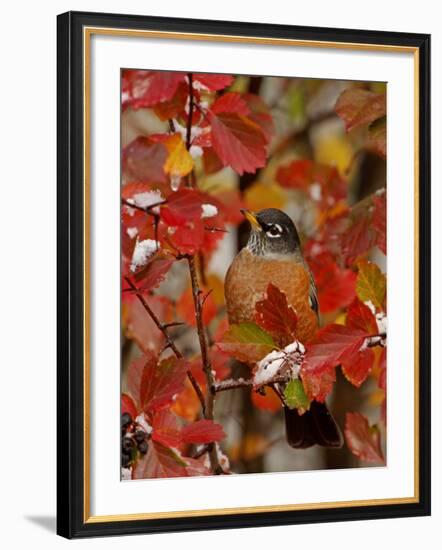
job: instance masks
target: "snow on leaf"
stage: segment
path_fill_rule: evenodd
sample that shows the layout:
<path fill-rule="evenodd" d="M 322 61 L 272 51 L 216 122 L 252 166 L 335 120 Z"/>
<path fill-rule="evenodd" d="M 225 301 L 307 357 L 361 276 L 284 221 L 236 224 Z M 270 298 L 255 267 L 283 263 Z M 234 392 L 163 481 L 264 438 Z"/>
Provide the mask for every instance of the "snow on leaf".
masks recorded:
<path fill-rule="evenodd" d="M 246 172 L 255 173 L 257 169 L 265 166 L 266 156 L 266 139 L 259 126 L 254 122 L 245 116 L 234 113 L 221 113 L 216 115 L 212 113 L 210 117 L 212 128 L 212 136 L 213 148 L 225 166 L 229 166 L 240 175 Z"/>
<path fill-rule="evenodd" d="M 373 463 L 384 464 L 385 460 L 382 452 L 380 432 L 376 425 L 370 427 L 368 420 L 365 416 L 357 412 L 346 414 L 346 420 L 344 432 L 347 444 L 352 453 L 359 458 L 364 461 Z"/>
<path fill-rule="evenodd" d="M 164 201 L 164 197 L 162 196 L 160 191 L 156 190 L 151 190 L 139 193 L 135 193 L 131 199 L 128 199 L 128 202 L 133 201 L 130 203 L 143 208 L 147 208 L 153 205 Z M 152 212 L 158 214 L 159 212 L 159 206 L 152 208 Z"/>
<path fill-rule="evenodd" d="M 282 350 L 275 350 L 271 352 L 258 362 L 254 372 L 253 380 L 255 387 L 270 383 L 279 375 L 287 376 L 289 378 L 293 379 L 298 377 L 300 368 L 305 352 L 304 346 L 296 340 L 289 344 Z"/>
<path fill-rule="evenodd" d="M 124 148 L 122 156 L 122 164 L 124 173 L 130 178 L 136 181 L 162 184 L 167 182 L 167 177 L 164 171 L 164 167 L 168 154 L 166 147 L 161 143 L 156 143 L 144 136 L 139 136 L 131 142 Z"/>
<path fill-rule="evenodd" d="M 160 478 L 187 477 L 187 463 L 183 457 L 175 450 L 169 448 L 157 442 L 152 442 L 148 448 L 148 452 L 140 459 L 136 462 L 132 475 L 133 479 Z"/>
<path fill-rule="evenodd" d="M 140 387 L 140 403 L 145 412 L 153 411 L 157 411 L 166 407 L 174 401 L 175 396 L 183 390 L 187 371 L 187 362 L 183 359 L 178 359 L 173 356 L 163 360 L 158 364 L 154 361 L 149 361 L 145 364 L 143 369 Z"/>
<path fill-rule="evenodd" d="M 201 444 L 221 441 L 225 436 L 223 428 L 220 424 L 214 422 L 211 420 L 204 419 L 191 423 L 184 427 L 181 433 L 182 440 L 184 443 L 195 444 Z"/>
<path fill-rule="evenodd" d="M 254 323 L 247 322 L 236 324 L 232 324 L 227 332 L 223 336 L 222 340 L 216 344 L 220 350 L 234 357 L 240 361 L 250 363 L 254 363 L 258 361 L 276 348 L 276 344 L 271 336 Z"/>
<path fill-rule="evenodd" d="M 357 262 L 358 270 L 358 274 L 356 282 L 356 291 L 357 295 L 362 302 L 366 302 L 370 301 L 378 310 L 383 310 L 386 292 L 386 278 L 377 265 L 366 260 L 361 260 Z"/>
<path fill-rule="evenodd" d="M 296 312 L 288 304 L 286 295 L 273 284 L 269 282 L 264 300 L 257 302 L 255 306 L 255 319 L 258 325 L 272 335 L 281 345 L 285 345 L 292 341 L 296 338 L 297 318 Z"/>
<path fill-rule="evenodd" d="M 376 93 L 358 88 L 352 88 L 344 91 L 339 97 L 335 106 L 335 110 L 339 116 L 344 120 L 347 132 L 361 125 L 369 124 L 386 114 L 386 95 L 382 93 Z"/>
<path fill-rule="evenodd" d="M 203 204 L 201 205 L 202 209 L 201 219 L 207 218 L 211 218 L 217 215 L 218 211 L 217 207 L 211 204 Z"/>
<path fill-rule="evenodd" d="M 142 241 L 137 241 L 134 249 L 131 264 L 131 270 L 134 274 L 140 267 L 146 266 L 148 260 L 158 249 L 159 243 L 151 239 L 147 239 Z"/>

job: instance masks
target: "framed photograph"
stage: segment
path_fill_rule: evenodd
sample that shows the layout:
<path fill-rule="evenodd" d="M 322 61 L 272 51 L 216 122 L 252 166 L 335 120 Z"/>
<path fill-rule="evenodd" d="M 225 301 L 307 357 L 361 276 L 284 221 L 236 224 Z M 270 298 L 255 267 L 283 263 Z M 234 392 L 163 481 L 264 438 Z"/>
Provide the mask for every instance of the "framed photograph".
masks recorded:
<path fill-rule="evenodd" d="M 430 41 L 429 35 L 71 12 L 58 16 L 58 533 L 67 538 L 428 515 L 430 511 Z"/>

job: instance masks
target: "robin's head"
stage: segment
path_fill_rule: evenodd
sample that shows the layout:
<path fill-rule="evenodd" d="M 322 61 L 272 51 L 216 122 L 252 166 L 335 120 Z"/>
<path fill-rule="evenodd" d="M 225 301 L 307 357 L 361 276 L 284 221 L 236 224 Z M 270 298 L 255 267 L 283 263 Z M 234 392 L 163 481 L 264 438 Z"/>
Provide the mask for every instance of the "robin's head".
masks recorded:
<path fill-rule="evenodd" d="M 289 255 L 296 253 L 300 250 L 300 240 L 295 225 L 289 216 L 282 211 L 274 208 L 268 208 L 255 213 L 248 210 L 242 209 L 241 212 L 249 222 L 251 226 L 251 231 L 247 245 L 248 250 L 253 254 L 262 256 Z"/>

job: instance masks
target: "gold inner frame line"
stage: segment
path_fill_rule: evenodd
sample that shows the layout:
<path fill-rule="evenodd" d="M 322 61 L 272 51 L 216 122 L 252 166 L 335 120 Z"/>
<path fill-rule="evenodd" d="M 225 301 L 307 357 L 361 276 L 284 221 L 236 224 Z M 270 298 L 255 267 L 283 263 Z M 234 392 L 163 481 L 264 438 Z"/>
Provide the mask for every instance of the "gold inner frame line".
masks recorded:
<path fill-rule="evenodd" d="M 84 400 L 83 409 L 84 431 L 84 523 L 91 523 L 208 516 L 219 515 L 308 510 L 362 506 L 368 506 L 415 503 L 419 501 L 419 237 L 418 233 L 419 225 L 419 48 L 409 46 L 379 45 L 360 43 L 322 41 L 240 36 L 197 33 L 120 29 L 101 27 L 83 27 L 83 77 L 84 109 L 83 115 L 84 131 L 83 167 L 84 171 L 83 185 L 84 231 L 84 271 L 83 275 L 84 291 Z M 93 34 L 99 35 L 184 40 L 241 43 L 294 47 L 323 48 L 363 51 L 401 53 L 412 53 L 414 64 L 414 224 L 415 230 L 414 253 L 414 388 L 414 495 L 410 497 L 311 503 L 225 508 L 95 516 L 91 516 L 90 467 L 90 274 L 90 84 L 90 40 Z"/>

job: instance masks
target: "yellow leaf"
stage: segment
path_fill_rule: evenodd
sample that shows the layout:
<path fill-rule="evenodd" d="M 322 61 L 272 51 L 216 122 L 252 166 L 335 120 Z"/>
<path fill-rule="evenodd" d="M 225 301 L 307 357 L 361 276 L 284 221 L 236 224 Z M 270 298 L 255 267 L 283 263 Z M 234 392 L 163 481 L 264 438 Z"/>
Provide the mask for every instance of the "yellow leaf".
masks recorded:
<path fill-rule="evenodd" d="M 245 202 L 248 208 L 254 211 L 258 211 L 265 208 L 276 208 L 280 209 L 284 206 L 286 199 L 284 191 L 276 184 L 266 184 L 262 182 L 255 182 L 245 193 Z"/>
<path fill-rule="evenodd" d="M 369 404 L 372 406 L 380 406 L 383 402 L 385 399 L 385 392 L 384 390 L 380 388 L 376 388 L 369 396 Z"/>
<path fill-rule="evenodd" d="M 318 140 L 315 151 L 315 160 L 320 163 L 335 166 L 341 175 L 344 175 L 349 167 L 354 155 L 353 149 L 346 135 L 331 135 Z"/>
<path fill-rule="evenodd" d="M 167 139 L 164 143 L 169 153 L 169 154 L 164 165 L 164 171 L 172 176 L 178 176 L 183 177 L 189 174 L 192 170 L 194 166 L 193 158 L 192 157 L 187 150 L 184 142 L 180 134 L 176 133 L 167 138 Z"/>
<path fill-rule="evenodd" d="M 362 302 L 366 302 L 370 301 L 376 308 L 382 311 L 386 292 L 386 278 L 377 265 L 366 260 L 361 260 L 357 262 L 358 270 L 358 274 L 356 282 L 356 291 L 357 295 Z"/>

